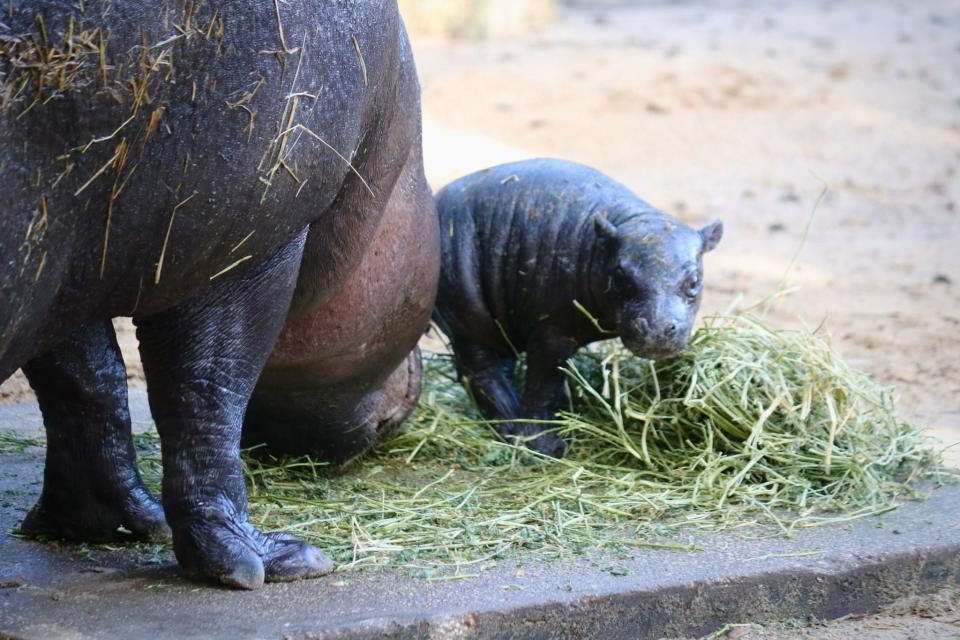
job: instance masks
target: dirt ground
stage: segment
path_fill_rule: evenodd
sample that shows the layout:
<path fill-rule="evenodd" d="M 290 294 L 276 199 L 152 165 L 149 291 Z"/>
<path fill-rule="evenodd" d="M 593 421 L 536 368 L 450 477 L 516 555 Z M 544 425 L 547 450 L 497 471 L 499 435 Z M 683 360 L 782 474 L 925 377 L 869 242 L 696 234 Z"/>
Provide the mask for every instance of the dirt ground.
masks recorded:
<path fill-rule="evenodd" d="M 874 0 L 727 2 L 697 0 L 566 11 L 558 25 L 521 39 L 455 44 L 414 40 L 424 93 L 427 174 L 436 188 L 465 173 L 501 162 L 534 156 L 562 157 L 592 164 L 626 183 L 644 198 L 694 224 L 722 217 L 727 232 L 718 250 L 708 258 L 703 313 L 722 311 L 739 299 L 745 305 L 774 293 L 801 242 L 818 196 L 827 188 L 788 282 L 797 289 L 774 307 L 769 320 L 779 326 L 824 325 L 847 360 L 897 390 L 900 412 L 950 444 L 960 442 L 960 202 L 960 2 L 946 0 L 879 2 Z M 764 627 L 732 629 L 726 636 L 774 640 L 854 638 L 888 640 L 960 638 L 960 594 L 954 591 L 899 602 L 879 616 L 810 625 L 796 622 Z M 949 461 L 960 463 L 960 445 L 947 452 Z"/>
<path fill-rule="evenodd" d="M 775 291 L 800 243 L 819 194 L 827 188 L 788 282 L 797 289 L 778 304 L 769 318 L 776 326 L 824 325 L 850 362 L 897 389 L 902 414 L 924 425 L 948 443 L 960 442 L 960 149 L 960 4 L 955 0 L 804 0 L 724 1 L 690 0 L 673 2 L 597 3 L 561 11 L 558 24 L 522 37 L 479 42 L 413 38 L 423 89 L 427 174 L 435 188 L 470 171 L 501 162 L 535 156 L 563 157 L 593 165 L 626 183 L 644 198 L 693 224 L 723 218 L 727 232 L 718 250 L 707 258 L 705 313 L 721 311 L 738 299 L 749 304 Z M 958 627 L 942 622 L 935 632 L 928 618 L 889 616 L 843 623 L 855 626 L 837 636 L 834 626 L 798 631 L 751 631 L 753 638 L 960 638 Z M 133 336 L 126 321 L 118 322 L 133 382 L 142 381 Z M 0 387 L 0 403 L 29 398 L 24 381 L 17 376 Z M 960 462 L 960 445 L 948 455 Z M 946 615 L 958 614 L 956 593 L 951 610 Z"/>
<path fill-rule="evenodd" d="M 459 175 L 497 163 L 532 156 L 556 156 L 592 164 L 626 183 L 644 198 L 694 224 L 722 217 L 727 230 L 719 249 L 708 257 L 704 313 L 722 311 L 739 299 L 745 305 L 774 293 L 801 242 L 818 196 L 827 189 L 788 281 L 796 290 L 775 306 L 769 318 L 776 326 L 824 325 L 847 360 L 898 391 L 900 411 L 951 445 L 960 441 L 960 211 L 960 3 L 950 0 L 807 2 L 648 2 L 564 12 L 558 25 L 523 38 L 477 43 L 414 40 L 424 93 L 427 174 L 437 188 Z M 960 596 L 954 591 L 901 602 L 879 616 L 797 628 L 799 622 L 733 631 L 727 637 L 894 640 L 960 638 Z M 960 462 L 960 446 L 947 452 L 952 462 Z"/>
<path fill-rule="evenodd" d="M 928 596 L 914 596 L 901 599 L 883 610 L 880 614 L 871 616 L 851 615 L 839 620 L 826 622 L 808 621 L 794 621 L 773 625 L 732 625 L 708 638 L 718 640 L 726 638 L 741 638 L 749 640 L 944 640 L 960 638 L 960 590 L 947 589 Z"/>

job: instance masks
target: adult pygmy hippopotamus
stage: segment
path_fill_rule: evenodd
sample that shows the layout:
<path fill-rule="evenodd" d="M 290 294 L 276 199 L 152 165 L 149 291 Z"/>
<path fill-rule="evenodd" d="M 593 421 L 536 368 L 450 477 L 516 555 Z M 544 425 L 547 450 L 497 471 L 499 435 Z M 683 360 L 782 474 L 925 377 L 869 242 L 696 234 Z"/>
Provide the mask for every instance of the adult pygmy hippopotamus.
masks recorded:
<path fill-rule="evenodd" d="M 243 421 L 248 442 L 337 461 L 357 455 L 410 411 L 419 391 L 419 360 L 414 348 L 433 306 L 439 260 L 436 216 L 421 161 L 419 89 L 410 49 L 394 0 L 368 2 L 177 0 L 99 3 L 12 0 L 0 21 L 0 381 L 21 366 L 37 394 L 48 436 L 42 496 L 22 524 L 23 532 L 92 541 L 122 537 L 172 534 L 176 558 L 185 569 L 239 587 L 319 575 L 332 569 L 323 553 L 287 534 L 262 534 L 249 523 L 239 451 Z M 164 471 L 162 509 L 138 475 L 130 430 L 125 370 L 111 322 L 115 316 L 132 316 L 137 327 L 151 410 L 160 436 Z"/>
<path fill-rule="evenodd" d="M 586 166 L 560 160 L 540 159 L 502 165 L 455 180 L 436 195 L 441 237 L 441 274 L 434 319 L 451 341 L 458 373 L 488 420 L 511 420 L 497 425 L 502 436 L 524 440 L 531 449 L 559 457 L 565 448 L 561 439 L 543 425 L 522 420 L 552 419 L 562 403 L 564 376 L 558 368 L 583 345 L 619 335 L 625 346 L 638 356 L 654 359 L 674 355 L 687 344 L 703 289 L 702 255 L 719 244 L 723 225 L 717 221 L 697 231 L 646 203 L 622 185 Z M 525 351 L 527 368 L 524 395 L 520 400 L 509 379 L 519 353 Z"/>

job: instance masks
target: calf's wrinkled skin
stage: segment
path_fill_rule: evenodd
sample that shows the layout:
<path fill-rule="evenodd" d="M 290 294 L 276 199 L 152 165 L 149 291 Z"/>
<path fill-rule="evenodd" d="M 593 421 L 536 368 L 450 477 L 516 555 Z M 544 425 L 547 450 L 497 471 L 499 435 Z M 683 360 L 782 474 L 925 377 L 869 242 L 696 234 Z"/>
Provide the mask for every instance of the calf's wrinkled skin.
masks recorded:
<path fill-rule="evenodd" d="M 323 553 L 289 535 L 260 533 L 248 521 L 239 449 L 245 414 L 250 442 L 265 442 L 275 450 L 341 460 L 356 455 L 408 414 L 419 390 L 419 356 L 414 347 L 433 306 L 439 257 L 436 213 L 421 169 L 419 89 L 409 45 L 394 1 L 286 2 L 152 0 L 106 3 L 14 0 L 0 23 L 0 380 L 22 366 L 39 399 L 48 439 L 42 496 L 21 525 L 24 533 L 85 540 L 172 535 L 177 560 L 187 571 L 238 587 L 316 576 L 332 570 Z M 161 439 L 164 472 L 162 504 L 145 488 L 137 471 L 130 429 L 125 370 L 110 319 L 131 315 L 137 327 L 152 413 Z"/>
<path fill-rule="evenodd" d="M 722 235 L 722 223 L 715 222 L 697 231 L 656 209 L 618 183 L 589 167 L 561 160 L 537 159 L 502 165 L 466 176 L 448 185 L 436 195 L 441 237 L 441 274 L 434 318 L 450 340 L 460 377 L 488 419 L 505 420 L 498 428 L 502 436 L 525 441 L 530 448 L 549 455 L 563 456 L 564 442 L 544 425 L 526 420 L 552 420 L 562 403 L 564 375 L 558 368 L 587 343 L 619 336 L 627 348 L 640 357 L 655 359 L 674 355 L 687 345 L 701 298 L 703 278 L 702 254 L 715 248 Z M 527 352 L 525 389 L 521 399 L 509 380 L 519 352 Z"/>

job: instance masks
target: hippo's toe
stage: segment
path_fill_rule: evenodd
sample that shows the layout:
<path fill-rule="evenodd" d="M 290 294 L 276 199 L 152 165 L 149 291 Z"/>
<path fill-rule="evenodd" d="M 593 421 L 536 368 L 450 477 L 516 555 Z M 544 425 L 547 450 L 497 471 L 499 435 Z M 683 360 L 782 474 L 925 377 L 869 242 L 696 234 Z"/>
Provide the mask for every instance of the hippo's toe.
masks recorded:
<path fill-rule="evenodd" d="M 147 540 L 156 541 L 169 538 L 171 533 L 159 501 L 140 484 L 130 489 L 117 488 L 110 496 L 86 495 L 80 491 L 68 496 L 62 496 L 46 487 L 39 501 L 26 516 L 19 528 L 24 535 L 64 539 L 85 542 L 104 542 L 130 540 Z"/>
<path fill-rule="evenodd" d="M 222 584 L 240 589 L 252 590 L 260 588 L 265 583 L 265 572 L 263 562 L 259 555 L 250 549 L 245 549 L 228 564 L 220 575 L 216 576 Z"/>
<path fill-rule="evenodd" d="M 318 549 L 292 536 L 280 533 L 267 534 L 269 542 L 265 559 L 266 582 L 284 582 L 321 576 L 332 572 L 334 568 L 333 561 Z"/>
<path fill-rule="evenodd" d="M 313 546 L 298 539 L 284 534 L 267 534 L 260 539 L 259 550 L 245 549 L 231 562 L 227 572 L 217 576 L 222 583 L 233 587 L 250 590 L 257 589 L 266 582 L 287 582 L 318 577 L 331 573 L 334 568 L 332 560 Z"/>
<path fill-rule="evenodd" d="M 192 577 L 212 579 L 228 586 L 244 589 L 257 589 L 267 582 L 281 582 L 318 577 L 333 571 L 333 563 L 327 556 L 312 546 L 292 536 L 280 533 L 264 534 L 251 525 L 243 514 L 230 513 L 229 505 L 224 511 L 207 510 L 202 516 L 195 516 L 183 526 L 174 528 L 174 548 L 179 563 Z"/>

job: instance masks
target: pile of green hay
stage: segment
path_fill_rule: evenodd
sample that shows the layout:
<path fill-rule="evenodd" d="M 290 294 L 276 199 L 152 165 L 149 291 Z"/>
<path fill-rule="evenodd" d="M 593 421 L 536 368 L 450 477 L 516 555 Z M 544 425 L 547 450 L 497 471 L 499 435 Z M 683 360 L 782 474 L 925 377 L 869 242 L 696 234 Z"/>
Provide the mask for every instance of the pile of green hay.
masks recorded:
<path fill-rule="evenodd" d="M 481 419 L 456 379 L 449 355 L 426 355 L 422 400 L 410 420 L 371 454 L 340 474 L 307 459 L 284 460 L 274 465 L 247 458 L 251 518 L 260 527 L 294 533 L 331 553 L 343 568 L 389 565 L 433 570 L 452 566 L 461 571 L 521 552 L 542 557 L 568 557 L 586 548 L 625 551 L 638 546 L 680 547 L 670 536 L 682 526 L 712 529 L 753 526 L 751 535 L 790 534 L 795 528 L 851 519 L 894 509 L 899 498 L 916 496 L 911 483 L 920 478 L 938 478 L 944 473 L 934 443 L 912 426 L 896 418 L 891 393 L 845 365 L 819 333 L 774 331 L 748 315 L 713 320 L 696 332 L 687 351 L 675 358 L 654 363 L 636 358 L 611 341 L 581 352 L 568 364 L 570 398 L 555 426 L 568 443 L 566 458 L 557 461 L 498 440 L 490 423 Z"/>

